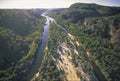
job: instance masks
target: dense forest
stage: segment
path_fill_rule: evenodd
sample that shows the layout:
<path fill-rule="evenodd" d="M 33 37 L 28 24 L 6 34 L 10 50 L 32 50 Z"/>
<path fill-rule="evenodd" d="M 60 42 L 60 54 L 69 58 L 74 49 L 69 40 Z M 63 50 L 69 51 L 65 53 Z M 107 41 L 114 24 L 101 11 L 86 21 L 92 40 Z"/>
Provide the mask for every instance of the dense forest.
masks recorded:
<path fill-rule="evenodd" d="M 30 67 L 33 63 L 34 61 L 35 53 L 37 50 L 39 44 L 41 40 L 42 32 L 45 20 L 41 15 L 41 12 L 42 14 L 44 10 L 19 10 L 15 9 L 13 10 L 0 10 L 0 81 L 26 81 L 26 77 L 27 73 L 28 72 Z"/>
<path fill-rule="evenodd" d="M 120 79 L 120 59 L 119 61 L 120 55 L 120 7 L 113 7 L 103 6 L 95 4 L 87 4 L 81 3 L 77 3 L 72 5 L 67 9 L 63 9 L 53 10 L 48 13 L 48 15 L 56 19 L 57 23 L 58 23 L 65 27 L 68 31 L 69 32 L 77 38 L 84 48 L 90 52 L 89 57 L 96 65 L 100 70 L 105 77 L 107 81 L 119 81 Z"/>

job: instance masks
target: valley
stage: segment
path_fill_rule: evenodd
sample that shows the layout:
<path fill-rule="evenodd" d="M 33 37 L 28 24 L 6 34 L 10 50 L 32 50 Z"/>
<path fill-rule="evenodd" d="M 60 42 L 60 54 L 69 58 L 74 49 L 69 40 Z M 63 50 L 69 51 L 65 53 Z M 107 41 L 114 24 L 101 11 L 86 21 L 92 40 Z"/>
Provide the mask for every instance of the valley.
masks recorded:
<path fill-rule="evenodd" d="M 115 7 L 103 6 L 95 4 L 75 3 L 68 8 L 47 10 L 49 9 L 15 9 L 11 10 L 7 9 L 0 10 L 0 81 L 119 81 L 120 79 L 120 59 L 119 61 L 120 55 L 120 7 Z"/>

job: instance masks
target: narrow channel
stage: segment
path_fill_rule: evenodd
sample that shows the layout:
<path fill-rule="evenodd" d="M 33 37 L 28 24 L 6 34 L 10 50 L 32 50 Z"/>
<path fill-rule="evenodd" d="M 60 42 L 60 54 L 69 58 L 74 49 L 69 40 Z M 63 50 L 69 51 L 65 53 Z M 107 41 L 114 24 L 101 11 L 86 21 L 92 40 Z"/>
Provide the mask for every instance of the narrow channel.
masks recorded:
<path fill-rule="evenodd" d="M 41 63 L 42 59 L 44 55 L 43 56 L 43 52 L 45 48 L 48 37 L 49 33 L 49 31 L 50 19 L 46 16 L 45 16 L 43 12 L 42 16 L 45 17 L 47 21 L 46 21 L 44 25 L 44 29 L 42 30 L 44 30 L 42 34 L 42 40 L 39 46 L 38 45 L 38 50 L 36 54 L 34 63 L 33 64 L 30 69 L 30 71 L 27 76 L 27 81 L 30 81 L 33 76 L 37 73 Z"/>

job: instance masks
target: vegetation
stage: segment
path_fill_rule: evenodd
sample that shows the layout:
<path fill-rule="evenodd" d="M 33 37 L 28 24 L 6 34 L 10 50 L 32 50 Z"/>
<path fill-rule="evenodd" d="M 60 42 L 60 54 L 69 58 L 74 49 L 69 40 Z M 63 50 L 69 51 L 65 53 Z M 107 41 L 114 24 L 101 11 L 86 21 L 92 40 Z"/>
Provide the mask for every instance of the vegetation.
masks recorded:
<path fill-rule="evenodd" d="M 70 8 L 62 10 L 54 10 L 47 15 L 49 15 L 56 19 L 58 23 L 62 25 L 72 34 L 82 43 L 83 47 L 89 51 L 90 53 L 90 58 L 94 61 L 101 71 L 107 80 L 108 81 L 119 81 L 120 77 L 119 74 L 120 76 L 120 63 L 119 59 L 120 55 L 120 22 L 120 8 L 118 7 L 112 7 L 102 6 L 95 4 L 88 4 L 76 3 L 78 4 L 73 4 Z"/>
<path fill-rule="evenodd" d="M 65 66 L 70 67 L 72 66 L 66 66 L 70 63 L 72 63 L 74 67 L 73 68 L 72 70 L 75 70 L 80 67 L 80 69 L 81 67 L 84 73 L 85 71 L 85 75 L 81 75 L 82 71 L 80 73 L 79 71 L 76 73 L 78 77 L 82 80 L 87 80 L 86 76 L 87 77 L 91 78 L 89 79 L 91 80 L 95 80 L 95 76 L 93 71 L 91 67 L 91 65 L 87 58 L 86 59 L 84 54 L 87 53 L 83 50 L 80 50 L 84 48 L 80 47 L 82 48 L 78 48 L 76 44 L 74 43 L 76 42 L 72 42 L 72 41 L 64 31 L 63 29 L 56 25 L 57 24 L 52 23 L 50 26 L 49 38 L 48 39 L 46 47 L 44 51 L 44 58 L 41 64 L 39 71 L 39 76 L 37 77 L 35 77 L 31 80 L 36 81 L 36 80 L 47 81 L 60 81 L 67 80 L 67 75 L 69 74 L 65 72 L 67 71 L 71 71 L 69 73 L 72 71 L 68 69 L 65 71 L 66 67 L 63 71 L 63 69 L 59 69 L 58 67 L 59 61 L 64 62 L 62 63 L 64 66 L 65 60 L 64 58 L 64 61 L 61 57 L 62 55 L 58 53 L 58 50 L 66 50 L 61 47 L 62 43 L 65 43 L 67 45 L 66 49 L 70 49 L 64 53 L 62 54 L 66 56 L 66 57 L 70 57 L 73 59 L 69 59 L 69 63 L 67 64 L 65 64 Z M 77 55 L 76 53 L 78 50 L 79 52 Z M 73 52 L 75 51 L 76 49 L 76 52 Z M 62 66 L 60 67 L 65 67 L 63 66 Z"/>
<path fill-rule="evenodd" d="M 0 81 L 10 81 L 12 80 L 17 81 L 22 80 L 22 81 L 26 80 L 27 71 L 29 71 L 29 69 L 32 64 L 34 60 L 35 53 L 37 50 L 38 44 L 39 44 L 41 40 L 42 30 L 45 20 L 39 15 L 44 11 L 42 10 L 37 10 L 39 11 L 31 10 L 0 10 Z M 21 78 L 22 77 L 24 78 Z"/>
<path fill-rule="evenodd" d="M 120 11 L 120 8 L 118 7 L 113 7 L 103 6 L 95 4 L 88 4 L 80 3 L 76 3 L 72 5 L 71 6 L 70 8 L 61 10 L 62 9 L 55 10 L 51 10 L 53 11 L 48 14 L 49 15 L 56 18 L 56 19 L 60 21 L 61 20 L 62 22 L 62 19 L 66 20 L 66 22 L 70 24 L 73 23 L 73 24 L 80 23 L 86 18 L 102 17 L 104 17 L 108 16 L 106 17 L 114 15 L 119 15 Z M 53 15 L 50 15 L 51 14 Z"/>
<path fill-rule="evenodd" d="M 120 79 L 120 59 L 119 61 L 120 55 L 120 7 L 113 7 L 103 6 L 95 4 L 90 4 L 76 3 L 70 6 L 70 8 L 53 10 L 48 13 L 48 15 L 54 18 L 57 22 L 59 24 L 63 26 L 67 29 L 69 33 L 67 33 L 55 23 L 50 21 L 50 29 L 49 36 L 44 53 L 43 59 L 40 66 L 39 71 L 32 80 L 39 81 L 37 80 L 46 81 L 66 81 L 68 80 L 67 76 L 71 73 L 77 74 L 76 75 L 76 77 L 81 80 L 88 80 L 95 81 L 101 77 L 100 75 L 95 72 L 99 70 L 100 70 L 100 73 L 104 76 L 107 81 L 119 81 Z M 36 57 L 36 53 L 41 42 L 41 37 L 43 28 L 45 24 L 45 19 L 39 15 L 45 10 L 19 10 L 15 9 L 17 10 L 0 10 L 0 81 L 28 81 L 28 74 L 35 62 Z M 72 70 L 68 69 L 70 63 L 71 67 L 72 65 Z M 65 62 L 65 59 L 67 59 L 67 62 Z M 61 67 L 60 63 L 61 61 L 62 65 Z M 96 67 L 98 68 L 96 71 Z"/>

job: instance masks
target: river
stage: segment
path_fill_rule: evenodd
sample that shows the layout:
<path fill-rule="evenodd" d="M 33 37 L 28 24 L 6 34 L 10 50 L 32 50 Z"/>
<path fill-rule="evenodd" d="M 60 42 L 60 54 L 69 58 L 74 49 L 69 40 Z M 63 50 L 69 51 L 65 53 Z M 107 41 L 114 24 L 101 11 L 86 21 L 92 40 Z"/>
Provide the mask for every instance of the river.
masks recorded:
<path fill-rule="evenodd" d="M 38 51 L 36 53 L 35 60 L 32 66 L 31 67 L 29 72 L 27 76 L 27 81 L 30 81 L 35 74 L 37 73 L 41 63 L 42 59 L 44 55 L 43 54 L 44 48 L 45 50 L 46 43 L 48 38 L 49 30 L 50 21 L 51 19 L 45 15 L 44 14 L 43 12 L 42 16 L 46 18 L 46 21 L 44 25 L 44 29 L 42 30 L 44 30 L 42 34 L 42 40 L 39 46 L 38 47 Z"/>
<path fill-rule="evenodd" d="M 46 14 L 46 12 L 41 15 L 41 16 L 45 17 L 47 21 L 45 22 L 44 26 L 44 30 L 42 36 L 42 40 L 39 46 L 36 56 L 35 61 L 31 68 L 31 70 L 28 75 L 27 78 L 28 76 L 28 81 L 30 81 L 33 76 L 37 73 L 41 63 L 42 59 L 44 55 L 43 56 L 43 52 L 45 48 L 49 33 L 49 27 L 51 22 L 55 23 L 57 25 L 61 28 L 63 29 L 66 34 L 67 35 L 68 35 L 68 31 L 64 28 L 66 27 L 62 27 L 64 26 L 58 24 L 54 19 L 44 14 Z M 105 77 L 103 75 L 99 69 L 96 65 L 95 63 L 91 62 L 88 56 L 85 54 L 86 55 L 86 59 L 89 61 L 90 61 L 91 65 L 93 66 L 94 72 L 94 73 L 99 81 L 106 81 Z"/>
<path fill-rule="evenodd" d="M 48 37 L 49 33 L 49 30 L 50 22 L 53 22 L 54 23 L 64 30 L 64 31 L 67 35 L 67 30 L 62 26 L 56 23 L 56 21 L 52 18 L 44 14 L 46 14 L 46 12 L 40 15 L 46 18 L 46 21 L 44 25 L 44 29 L 42 30 L 44 30 L 42 34 L 42 40 L 39 46 L 38 45 L 38 50 L 36 54 L 34 63 L 33 64 L 30 69 L 29 73 L 27 75 L 27 80 L 30 81 L 35 74 L 37 73 L 41 63 L 42 59 L 44 55 L 43 56 L 43 52 L 45 48 Z"/>

